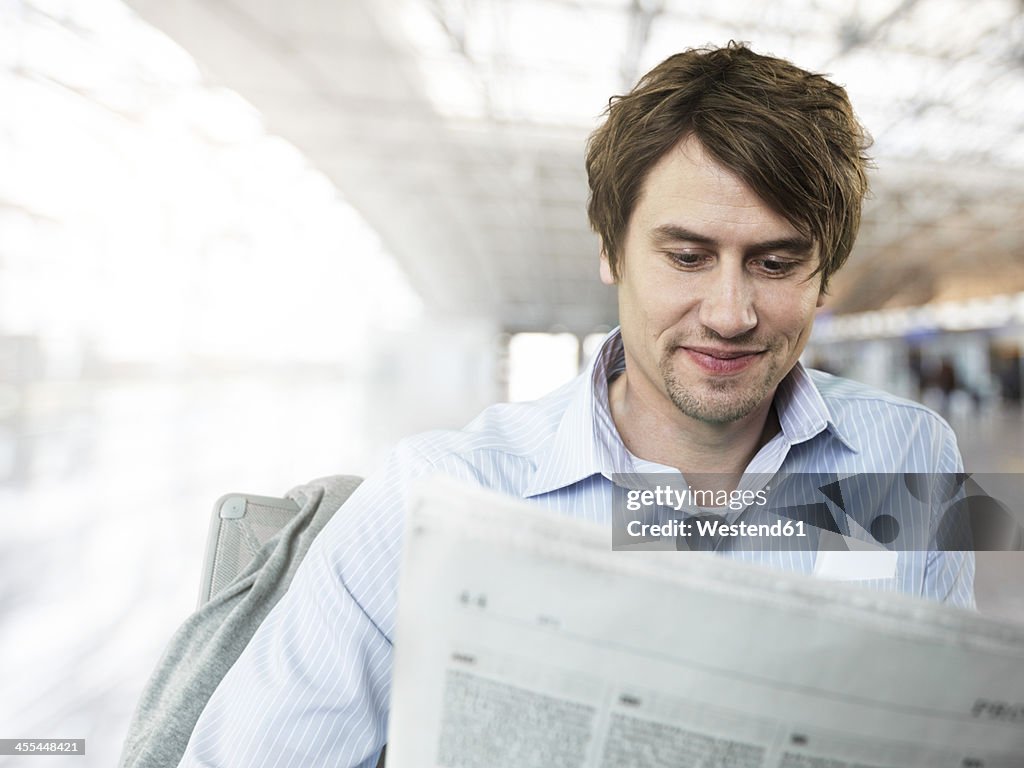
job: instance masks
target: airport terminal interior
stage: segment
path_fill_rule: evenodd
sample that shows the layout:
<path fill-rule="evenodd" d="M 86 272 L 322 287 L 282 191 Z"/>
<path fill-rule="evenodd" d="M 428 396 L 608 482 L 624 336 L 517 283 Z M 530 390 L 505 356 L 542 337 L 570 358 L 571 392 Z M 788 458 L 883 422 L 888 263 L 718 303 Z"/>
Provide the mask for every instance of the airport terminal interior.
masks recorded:
<path fill-rule="evenodd" d="M 463 425 L 490 403 L 535 398 L 573 377 L 617 320 L 615 292 L 598 279 L 598 243 L 587 222 L 584 146 L 612 95 L 626 92 L 653 64 L 682 48 L 740 40 L 843 83 L 873 142 L 872 191 L 851 260 L 835 278 L 802 362 L 935 408 L 954 426 L 968 471 L 1024 473 L 1024 7 L 1019 0 L 717 0 L 295 0 L 19 0 L 0 4 L 0 602 L 0 734 L 87 738 L 86 766 L 113 765 L 139 693 L 172 632 L 194 607 L 211 505 L 228 490 L 276 496 L 313 477 L 369 473 L 402 435 Z M 979 602 L 991 614 L 1024 623 L 1019 552 L 992 558 Z"/>

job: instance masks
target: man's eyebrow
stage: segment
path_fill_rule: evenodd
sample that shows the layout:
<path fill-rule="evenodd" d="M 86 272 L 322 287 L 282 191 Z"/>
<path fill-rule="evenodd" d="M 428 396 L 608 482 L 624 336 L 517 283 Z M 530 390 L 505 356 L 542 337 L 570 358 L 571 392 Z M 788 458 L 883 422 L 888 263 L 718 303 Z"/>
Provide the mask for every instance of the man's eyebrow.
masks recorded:
<path fill-rule="evenodd" d="M 718 245 L 717 241 L 712 238 L 692 231 L 677 225 L 666 224 L 656 227 L 652 232 L 652 239 L 657 242 L 674 241 L 685 241 L 697 243 L 705 245 Z"/>
<path fill-rule="evenodd" d="M 814 248 L 812 241 L 802 236 L 795 236 L 766 241 L 755 245 L 749 251 L 755 253 L 780 252 L 788 253 L 793 256 L 810 256 Z"/>
<path fill-rule="evenodd" d="M 814 247 L 812 241 L 804 236 L 798 236 L 779 238 L 757 243 L 746 249 L 748 253 L 764 253 L 776 251 L 785 252 L 795 256 L 809 256 L 812 252 Z M 657 243 L 662 243 L 670 241 L 683 241 L 712 246 L 718 246 L 718 241 L 713 238 L 693 231 L 677 225 L 668 224 L 659 226 L 652 230 L 652 239 Z"/>

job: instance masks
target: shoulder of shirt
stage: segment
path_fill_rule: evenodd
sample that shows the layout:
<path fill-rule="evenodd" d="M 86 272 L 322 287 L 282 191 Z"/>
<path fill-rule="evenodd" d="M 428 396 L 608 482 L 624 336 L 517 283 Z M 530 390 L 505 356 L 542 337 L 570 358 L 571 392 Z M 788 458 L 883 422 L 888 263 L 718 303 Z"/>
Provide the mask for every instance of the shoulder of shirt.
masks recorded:
<path fill-rule="evenodd" d="M 841 430 L 845 427 L 856 430 L 864 428 L 866 419 L 871 419 L 871 427 L 876 430 L 888 425 L 900 428 L 926 426 L 953 437 L 953 430 L 943 417 L 925 405 L 859 382 L 814 369 L 807 368 L 806 370 L 822 397 L 832 417 Z"/>
<path fill-rule="evenodd" d="M 577 378 L 537 400 L 509 403 L 498 403 L 487 407 L 464 428 L 457 430 L 433 430 L 406 437 L 399 442 L 397 452 L 413 456 L 433 465 L 450 458 L 471 460 L 484 454 L 492 454 L 495 459 L 521 459 L 531 463 L 556 435 L 563 416 L 573 398 L 582 396 L 585 383 Z"/>

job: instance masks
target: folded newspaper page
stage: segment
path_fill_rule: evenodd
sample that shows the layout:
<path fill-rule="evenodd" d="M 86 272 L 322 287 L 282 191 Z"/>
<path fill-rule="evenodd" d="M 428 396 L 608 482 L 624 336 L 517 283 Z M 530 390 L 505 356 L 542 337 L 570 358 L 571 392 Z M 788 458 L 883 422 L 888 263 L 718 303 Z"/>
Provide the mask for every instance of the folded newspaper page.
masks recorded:
<path fill-rule="evenodd" d="M 663 767 L 738 768 L 1019 768 L 1024 765 L 1024 628 L 942 605 L 747 564 L 705 552 L 612 551 L 610 528 L 575 521 L 520 502 L 436 477 L 422 486 L 410 510 L 402 571 L 387 765 L 393 768 Z"/>

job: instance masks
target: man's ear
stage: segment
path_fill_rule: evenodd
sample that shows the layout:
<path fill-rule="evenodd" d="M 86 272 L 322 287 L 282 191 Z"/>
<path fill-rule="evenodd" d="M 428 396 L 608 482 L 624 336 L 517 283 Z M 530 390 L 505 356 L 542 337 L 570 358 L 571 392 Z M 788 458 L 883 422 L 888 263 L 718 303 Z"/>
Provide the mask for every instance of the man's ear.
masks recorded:
<path fill-rule="evenodd" d="M 600 251 L 600 278 L 603 283 L 610 286 L 615 285 L 617 282 L 611 268 L 611 266 L 605 249 L 602 243 Z"/>

